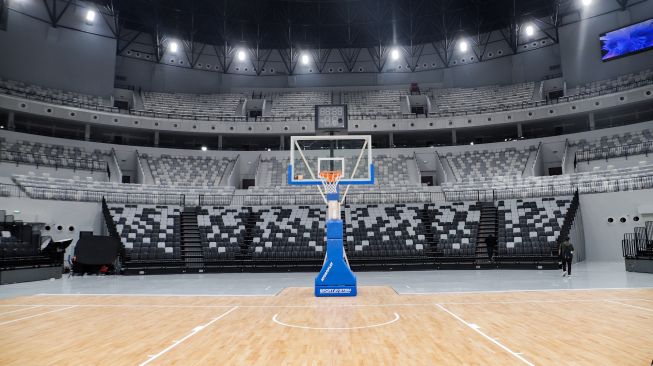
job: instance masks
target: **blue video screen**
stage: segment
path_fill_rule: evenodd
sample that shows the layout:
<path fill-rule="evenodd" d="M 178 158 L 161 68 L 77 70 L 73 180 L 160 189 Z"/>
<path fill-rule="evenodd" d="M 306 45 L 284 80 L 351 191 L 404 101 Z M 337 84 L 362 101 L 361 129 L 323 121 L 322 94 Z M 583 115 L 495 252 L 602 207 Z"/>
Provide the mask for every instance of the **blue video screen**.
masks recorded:
<path fill-rule="evenodd" d="M 653 48 L 653 18 L 645 21 L 634 24 L 605 33 L 600 36 L 602 56 L 602 61 L 607 61 L 645 51 Z"/>

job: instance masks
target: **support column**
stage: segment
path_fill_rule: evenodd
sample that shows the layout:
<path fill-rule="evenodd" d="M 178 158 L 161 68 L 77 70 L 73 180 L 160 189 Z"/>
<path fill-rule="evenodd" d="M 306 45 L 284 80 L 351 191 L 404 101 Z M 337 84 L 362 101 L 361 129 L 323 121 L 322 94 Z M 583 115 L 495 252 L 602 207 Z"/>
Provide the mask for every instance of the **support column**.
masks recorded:
<path fill-rule="evenodd" d="M 89 125 L 88 122 L 85 126 L 84 139 L 86 141 L 90 141 L 91 129 L 90 123 Z"/>
<path fill-rule="evenodd" d="M 159 146 L 160 136 L 160 132 L 157 130 L 155 130 L 154 133 L 154 146 L 157 147 Z"/>
<path fill-rule="evenodd" d="M 517 126 L 517 136 L 519 139 L 523 138 L 523 134 L 522 123 L 518 123 Z"/>
<path fill-rule="evenodd" d="M 595 129 L 595 121 L 594 112 L 590 112 L 588 116 L 589 118 L 589 127 L 590 131 L 596 130 Z"/>
<path fill-rule="evenodd" d="M 456 145 L 457 143 L 457 139 L 456 130 L 454 129 L 451 130 L 451 135 L 452 145 Z"/>
<path fill-rule="evenodd" d="M 394 147 L 394 134 L 395 133 L 391 132 L 389 134 L 389 147 L 392 148 Z"/>
<path fill-rule="evenodd" d="M 223 135 L 218 135 L 218 150 L 222 150 L 223 148 Z"/>
<path fill-rule="evenodd" d="M 14 131 L 15 129 L 15 113 L 12 111 L 11 110 L 8 114 L 7 125 L 7 129 L 11 131 Z"/>
<path fill-rule="evenodd" d="M 281 151 L 285 150 L 285 136 L 281 135 L 280 137 L 279 135 L 280 140 L 279 144 L 279 148 Z"/>

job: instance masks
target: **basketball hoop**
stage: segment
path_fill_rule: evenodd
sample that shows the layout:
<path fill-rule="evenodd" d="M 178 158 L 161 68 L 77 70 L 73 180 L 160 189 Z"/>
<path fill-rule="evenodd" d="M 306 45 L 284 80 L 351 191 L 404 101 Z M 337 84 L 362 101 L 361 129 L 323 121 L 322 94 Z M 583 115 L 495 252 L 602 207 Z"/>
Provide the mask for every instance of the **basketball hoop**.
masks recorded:
<path fill-rule="evenodd" d="M 326 194 L 332 194 L 337 192 L 337 186 L 340 180 L 341 176 L 341 171 L 320 171 L 319 173 L 320 179 L 325 189 Z"/>

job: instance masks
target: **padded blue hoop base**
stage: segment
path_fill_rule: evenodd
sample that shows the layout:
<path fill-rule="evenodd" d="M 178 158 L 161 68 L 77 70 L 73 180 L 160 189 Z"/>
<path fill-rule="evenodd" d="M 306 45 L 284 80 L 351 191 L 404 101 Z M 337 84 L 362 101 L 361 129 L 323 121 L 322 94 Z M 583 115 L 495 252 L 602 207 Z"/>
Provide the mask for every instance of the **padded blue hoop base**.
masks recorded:
<path fill-rule="evenodd" d="M 315 297 L 340 297 L 357 296 L 357 288 L 354 284 L 354 286 L 315 286 Z"/>
<path fill-rule="evenodd" d="M 328 296 L 356 296 L 357 292 L 356 285 L 356 277 L 345 260 L 343 245 L 343 220 L 327 220 L 326 224 L 327 238 L 326 258 L 321 270 L 315 279 L 315 296 L 319 297 Z"/>

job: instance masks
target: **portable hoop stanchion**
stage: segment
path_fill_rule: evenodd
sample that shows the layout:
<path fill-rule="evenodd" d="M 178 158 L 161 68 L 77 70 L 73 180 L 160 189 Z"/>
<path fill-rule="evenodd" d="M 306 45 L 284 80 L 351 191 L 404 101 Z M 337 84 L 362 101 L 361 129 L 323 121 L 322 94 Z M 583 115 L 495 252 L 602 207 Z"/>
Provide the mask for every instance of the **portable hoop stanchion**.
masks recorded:
<path fill-rule="evenodd" d="M 294 139 L 299 137 L 292 137 L 291 142 L 297 151 L 311 176 L 311 179 L 302 179 L 295 177 L 292 162 L 294 152 L 291 148 L 291 163 L 288 168 L 288 184 L 293 185 L 317 185 L 327 205 L 326 232 L 326 252 L 322 268 L 315 280 L 315 296 L 357 296 L 356 278 L 349 265 L 343 243 L 343 223 L 341 216 L 340 185 L 355 185 L 374 184 L 374 167 L 371 161 L 370 138 L 364 135 L 362 148 L 349 179 L 344 178 L 344 172 L 339 170 L 319 170 L 320 160 L 327 161 L 340 161 L 344 171 L 344 158 L 318 158 L 317 176 L 314 175 L 309 163 L 301 149 Z M 365 156 L 365 163 L 368 174 L 366 178 L 353 179 L 363 156 Z M 343 138 L 355 139 L 360 137 L 347 137 Z"/>

